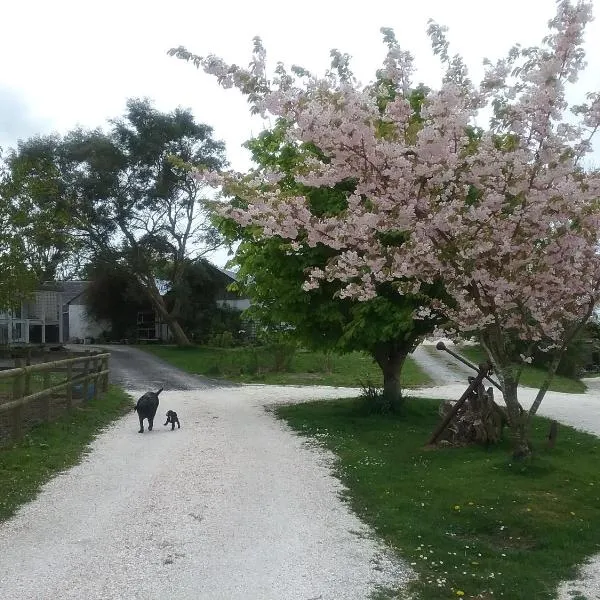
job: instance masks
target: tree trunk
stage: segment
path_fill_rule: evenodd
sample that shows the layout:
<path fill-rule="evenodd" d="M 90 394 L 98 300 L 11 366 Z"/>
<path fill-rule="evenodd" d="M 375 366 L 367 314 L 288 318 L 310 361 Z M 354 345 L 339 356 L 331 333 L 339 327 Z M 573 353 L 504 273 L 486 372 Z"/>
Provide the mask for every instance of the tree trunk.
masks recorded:
<path fill-rule="evenodd" d="M 153 284 L 145 285 L 145 286 L 152 304 L 161 317 L 167 324 L 170 328 L 177 345 L 181 347 L 187 347 L 192 346 L 192 344 L 178 321 L 167 309 L 163 298 L 158 290 Z"/>
<path fill-rule="evenodd" d="M 529 433 L 527 425 L 527 415 L 522 409 L 518 400 L 518 382 L 510 376 L 504 374 L 503 379 L 503 394 L 505 403 L 507 407 L 507 412 L 510 428 L 510 432 L 513 448 L 513 457 L 518 460 L 526 458 L 531 455 L 531 446 L 529 438 Z"/>
<path fill-rule="evenodd" d="M 384 399 L 394 407 L 400 407 L 403 401 L 400 380 L 401 369 L 408 354 L 408 349 L 394 344 L 384 344 L 374 352 L 374 357 L 377 363 L 382 370 L 384 383 L 383 391 Z"/>

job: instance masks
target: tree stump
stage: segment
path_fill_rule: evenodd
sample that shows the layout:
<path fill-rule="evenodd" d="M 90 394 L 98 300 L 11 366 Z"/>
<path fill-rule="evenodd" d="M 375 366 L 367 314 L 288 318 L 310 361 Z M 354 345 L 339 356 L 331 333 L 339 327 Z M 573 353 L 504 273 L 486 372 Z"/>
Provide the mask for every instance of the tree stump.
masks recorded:
<path fill-rule="evenodd" d="M 463 405 L 458 411 L 439 438 L 440 445 L 464 446 L 470 444 L 476 444 L 485 445 L 494 444 L 501 440 L 504 427 L 508 422 L 506 411 L 495 403 L 493 397 L 493 388 L 489 387 L 486 391 L 482 384 L 473 390 Z M 452 409 L 455 403 L 451 401 L 445 401 L 439 408 L 440 417 L 445 418 Z M 475 378 L 469 378 L 470 383 Z"/>

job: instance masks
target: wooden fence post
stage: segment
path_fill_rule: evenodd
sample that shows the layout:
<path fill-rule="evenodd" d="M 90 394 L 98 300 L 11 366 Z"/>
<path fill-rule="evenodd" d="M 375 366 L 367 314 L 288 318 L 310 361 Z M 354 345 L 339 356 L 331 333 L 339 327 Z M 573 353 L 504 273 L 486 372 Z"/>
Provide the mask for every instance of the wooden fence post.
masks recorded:
<path fill-rule="evenodd" d="M 24 388 L 23 395 L 26 396 L 30 395 L 31 391 L 31 375 L 29 372 L 25 375 L 24 382 Z M 31 349 L 29 348 L 26 353 L 25 365 L 30 367 L 31 363 Z"/>
<path fill-rule="evenodd" d="M 71 362 L 67 366 L 67 377 L 66 398 L 66 405 L 67 409 L 72 408 L 72 404 L 73 382 L 72 384 L 73 376 L 73 367 Z"/>
<path fill-rule="evenodd" d="M 89 375 L 91 370 L 90 359 L 91 353 L 90 349 L 85 351 L 86 360 L 84 361 L 83 378 L 83 390 L 82 403 L 86 400 L 87 396 L 89 381 L 91 380 Z"/>
<path fill-rule="evenodd" d="M 109 374 L 107 373 L 103 376 L 102 387 L 102 392 L 106 392 L 108 391 L 109 379 Z M 109 367 L 109 358 L 105 357 L 102 362 L 102 368 L 103 370 L 108 371 Z"/>
<path fill-rule="evenodd" d="M 22 406 L 18 406 L 11 410 L 11 434 L 13 441 L 19 441 L 22 437 Z M 23 397 L 25 386 L 24 375 L 19 373 L 13 380 L 13 400 L 17 400 Z M 24 360 L 20 358 L 15 360 L 15 368 L 22 368 L 24 364 Z"/>
<path fill-rule="evenodd" d="M 97 400 L 98 396 L 98 391 L 101 376 L 99 374 L 102 369 L 102 359 L 98 358 L 94 358 L 94 365 L 93 369 L 94 373 L 93 380 L 93 401 Z"/>
<path fill-rule="evenodd" d="M 49 395 L 42 398 L 43 406 L 43 417 L 46 422 L 50 421 L 51 411 L 51 396 Z M 50 371 L 46 369 L 43 373 L 43 380 L 42 389 L 45 390 L 50 387 Z M 50 362 L 46 356 L 43 361 L 43 363 Z"/>

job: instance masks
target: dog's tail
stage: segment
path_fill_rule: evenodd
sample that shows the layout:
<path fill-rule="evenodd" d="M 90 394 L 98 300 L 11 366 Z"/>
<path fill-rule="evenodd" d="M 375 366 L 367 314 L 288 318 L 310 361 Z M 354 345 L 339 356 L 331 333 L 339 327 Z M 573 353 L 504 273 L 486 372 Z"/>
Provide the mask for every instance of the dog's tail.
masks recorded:
<path fill-rule="evenodd" d="M 138 404 L 137 401 L 133 409 L 135 411 L 137 411 L 138 407 Z"/>
<path fill-rule="evenodd" d="M 156 393 L 157 396 L 162 392 L 164 388 L 161 387 Z"/>

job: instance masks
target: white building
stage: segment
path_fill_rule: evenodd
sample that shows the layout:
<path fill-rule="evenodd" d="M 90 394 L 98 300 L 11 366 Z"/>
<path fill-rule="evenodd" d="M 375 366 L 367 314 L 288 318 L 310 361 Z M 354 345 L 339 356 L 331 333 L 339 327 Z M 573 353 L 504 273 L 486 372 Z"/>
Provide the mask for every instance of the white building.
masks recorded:
<path fill-rule="evenodd" d="M 31 343 L 62 343 L 64 339 L 63 335 L 62 302 L 62 292 L 57 289 L 44 288 L 36 291 L 30 300 L 21 302 L 19 306 L 11 310 L 0 312 L 0 344 Z"/>

